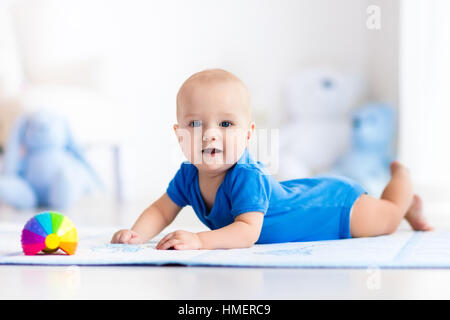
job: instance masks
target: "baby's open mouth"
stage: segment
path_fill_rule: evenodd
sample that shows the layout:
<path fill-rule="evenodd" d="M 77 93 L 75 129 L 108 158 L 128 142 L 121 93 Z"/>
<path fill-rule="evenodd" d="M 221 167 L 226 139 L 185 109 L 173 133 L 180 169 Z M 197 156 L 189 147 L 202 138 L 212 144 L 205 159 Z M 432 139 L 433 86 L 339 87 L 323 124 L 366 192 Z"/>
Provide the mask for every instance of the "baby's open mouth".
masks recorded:
<path fill-rule="evenodd" d="M 213 156 L 217 153 L 221 153 L 222 151 L 222 150 L 215 148 L 205 148 L 207 149 L 203 149 L 202 152 L 203 154 L 207 154 Z"/>

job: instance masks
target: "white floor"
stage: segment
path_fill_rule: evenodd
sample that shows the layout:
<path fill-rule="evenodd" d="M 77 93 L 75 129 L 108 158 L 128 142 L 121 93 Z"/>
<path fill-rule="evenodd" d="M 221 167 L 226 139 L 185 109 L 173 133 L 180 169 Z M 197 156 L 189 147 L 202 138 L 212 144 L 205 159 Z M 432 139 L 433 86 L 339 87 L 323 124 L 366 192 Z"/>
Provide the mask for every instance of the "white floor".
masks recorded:
<path fill-rule="evenodd" d="M 448 299 L 450 295 L 450 272 L 446 270 L 398 270 L 334 269 L 285 269 L 251 268 L 143 267 L 87 267 L 1 266 L 0 271 L 0 299 L 207 299 L 381 299 Z"/>
<path fill-rule="evenodd" d="M 99 267 L 90 267 L 66 266 L 62 267 L 34 266 L 0 266 L 0 299 L 450 299 L 450 270 L 430 269 L 309 269 L 267 268 L 185 267 L 177 266 L 151 267 L 121 267 L 117 266 Z M 119 228 L 131 225 L 145 205 L 116 206 L 109 201 L 100 202 L 96 199 L 95 205 L 86 203 L 68 213 L 74 222 L 90 225 L 114 225 Z M 427 211 L 434 213 L 430 216 L 432 224 L 450 225 L 450 216 L 447 220 L 448 204 L 427 206 Z M 185 209 L 173 224 L 178 227 L 190 230 L 203 228 L 194 217 L 191 211 Z M 34 213 L 19 213 L 0 207 L 0 222 L 25 221 Z M 405 223 L 402 228 L 408 227 Z"/>

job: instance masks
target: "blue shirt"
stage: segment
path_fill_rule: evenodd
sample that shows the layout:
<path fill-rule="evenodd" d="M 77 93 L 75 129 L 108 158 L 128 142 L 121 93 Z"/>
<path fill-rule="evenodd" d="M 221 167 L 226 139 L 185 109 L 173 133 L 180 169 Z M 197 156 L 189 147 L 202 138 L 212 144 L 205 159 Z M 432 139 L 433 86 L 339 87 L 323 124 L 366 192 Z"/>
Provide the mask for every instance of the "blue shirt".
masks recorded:
<path fill-rule="evenodd" d="M 180 207 L 191 205 L 199 219 L 212 230 L 221 228 L 234 222 L 235 217 L 243 213 L 255 211 L 264 213 L 264 220 L 258 243 L 273 243 L 338 239 L 351 237 L 350 230 L 350 211 L 353 204 L 360 195 L 365 192 L 362 187 L 350 180 L 344 178 L 330 177 L 320 177 L 304 179 L 297 179 L 278 182 L 261 162 L 254 160 L 246 148 L 244 153 L 236 163 L 228 170 L 216 193 L 214 204 L 209 213 L 199 189 L 198 169 L 190 162 L 184 161 L 168 186 L 166 191 L 169 197 Z"/>

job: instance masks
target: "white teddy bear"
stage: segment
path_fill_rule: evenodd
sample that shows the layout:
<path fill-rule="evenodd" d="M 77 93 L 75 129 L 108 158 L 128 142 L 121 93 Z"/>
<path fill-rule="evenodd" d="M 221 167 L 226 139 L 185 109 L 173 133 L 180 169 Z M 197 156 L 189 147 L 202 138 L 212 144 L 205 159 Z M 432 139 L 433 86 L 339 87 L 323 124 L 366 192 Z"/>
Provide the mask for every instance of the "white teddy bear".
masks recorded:
<path fill-rule="evenodd" d="M 280 165 L 277 177 L 282 180 L 308 177 L 326 171 L 335 161 L 341 155 L 349 148 L 351 137 L 351 120 L 349 116 L 349 111 L 360 102 L 365 90 L 365 85 L 360 77 L 340 73 L 330 69 L 321 69 L 316 68 L 306 70 L 293 76 L 288 80 L 286 88 L 286 121 L 280 127 Z"/>

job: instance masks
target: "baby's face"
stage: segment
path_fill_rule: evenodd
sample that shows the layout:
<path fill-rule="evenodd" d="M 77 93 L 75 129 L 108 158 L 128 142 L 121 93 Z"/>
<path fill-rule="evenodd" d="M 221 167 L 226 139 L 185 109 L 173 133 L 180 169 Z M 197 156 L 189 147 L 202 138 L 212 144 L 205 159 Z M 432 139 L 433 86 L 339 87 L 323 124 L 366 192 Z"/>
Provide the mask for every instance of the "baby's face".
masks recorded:
<path fill-rule="evenodd" d="M 200 170 L 212 173 L 220 173 L 227 170 L 237 162 L 243 153 L 254 130 L 254 123 L 250 121 L 250 101 L 247 90 L 239 83 L 232 81 L 224 81 L 208 83 L 195 83 L 186 87 L 180 97 L 178 103 L 179 108 L 177 116 L 178 124 L 173 125 L 183 152 L 188 160 Z"/>

